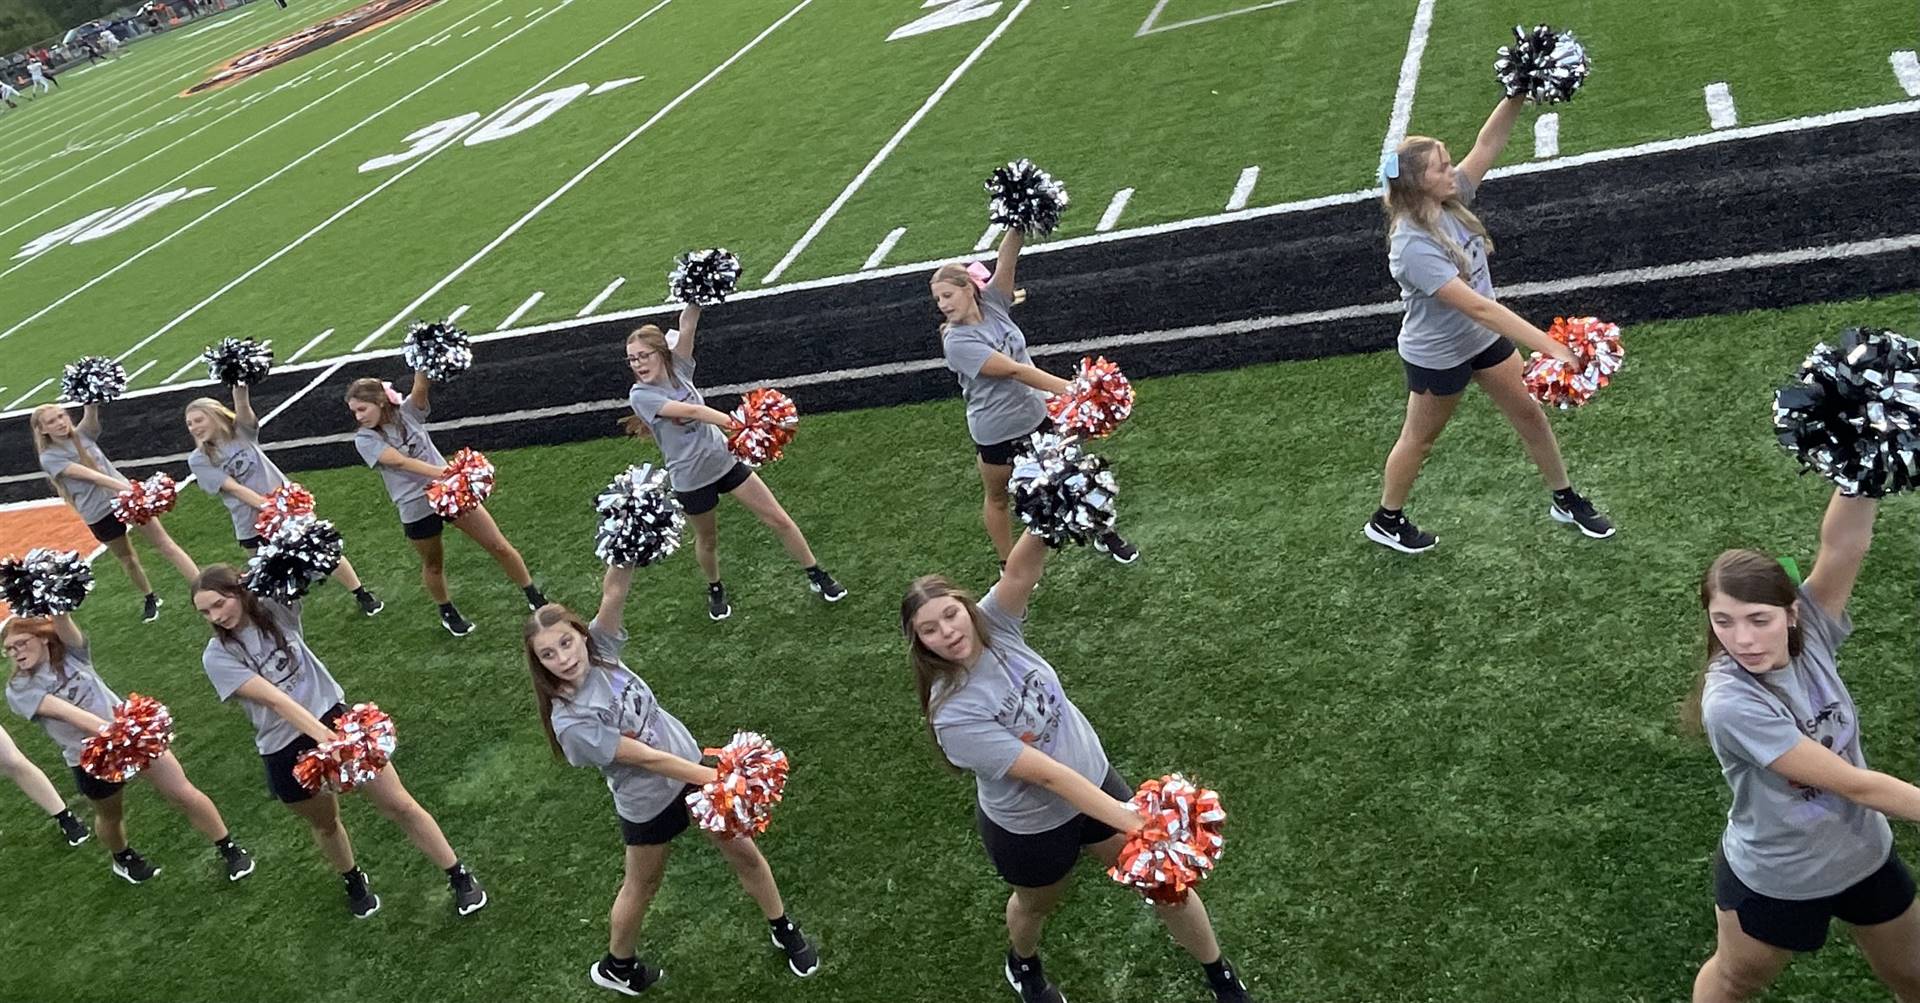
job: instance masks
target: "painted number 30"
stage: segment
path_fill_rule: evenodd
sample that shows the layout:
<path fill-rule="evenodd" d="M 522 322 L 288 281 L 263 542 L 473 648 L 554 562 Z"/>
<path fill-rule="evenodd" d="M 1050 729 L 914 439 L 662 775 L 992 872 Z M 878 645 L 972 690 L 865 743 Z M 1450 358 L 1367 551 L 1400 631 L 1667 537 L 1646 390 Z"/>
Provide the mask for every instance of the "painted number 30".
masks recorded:
<path fill-rule="evenodd" d="M 582 83 L 524 99 L 494 114 L 484 125 L 464 137 L 463 146 L 473 147 L 514 136 L 537 126 L 589 91 L 593 85 Z M 405 150 L 373 158 L 360 165 L 359 173 L 368 173 L 408 162 L 426 155 L 458 138 L 483 117 L 481 112 L 471 112 L 427 125 L 404 138 L 409 145 Z"/>

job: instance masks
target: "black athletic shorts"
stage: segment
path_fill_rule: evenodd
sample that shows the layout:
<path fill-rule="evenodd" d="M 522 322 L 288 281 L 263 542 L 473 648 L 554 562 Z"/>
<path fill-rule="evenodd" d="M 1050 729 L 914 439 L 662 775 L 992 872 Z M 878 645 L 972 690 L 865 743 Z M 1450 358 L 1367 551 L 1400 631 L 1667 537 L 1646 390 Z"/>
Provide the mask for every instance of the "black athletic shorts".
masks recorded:
<path fill-rule="evenodd" d="M 254 535 L 239 540 L 239 545 L 249 552 L 253 552 L 257 551 L 264 541 L 260 536 Z"/>
<path fill-rule="evenodd" d="M 71 767 L 78 792 L 91 801 L 100 801 L 112 798 L 121 791 L 125 784 L 107 781 L 94 777 L 79 766 Z"/>
<path fill-rule="evenodd" d="M 1043 419 L 1041 423 L 1030 433 L 1002 442 L 990 444 L 976 444 L 976 450 L 981 461 L 989 465 L 1002 466 L 1011 466 L 1021 448 L 1026 445 L 1032 433 L 1053 432 L 1054 426 L 1050 419 Z"/>
<path fill-rule="evenodd" d="M 673 491 L 686 514 L 691 515 L 703 514 L 716 508 L 720 495 L 730 493 L 743 484 L 753 475 L 754 471 L 744 463 L 736 461 L 731 469 L 711 484 L 689 491 Z"/>
<path fill-rule="evenodd" d="M 1493 343 L 1464 363 L 1444 369 L 1427 368 L 1403 361 L 1409 391 L 1416 394 L 1425 393 L 1441 396 L 1451 396 L 1463 392 L 1469 383 L 1474 372 L 1497 366 L 1516 353 L 1514 343 L 1500 336 Z"/>
<path fill-rule="evenodd" d="M 279 750 L 261 757 L 264 763 L 269 791 L 282 803 L 293 804 L 311 799 L 315 793 L 302 786 L 294 777 L 293 768 L 300 754 L 316 747 L 319 743 L 311 737 L 303 734 Z M 331 730 L 337 719 L 349 709 L 343 704 L 337 704 L 320 716 L 320 722 Z"/>
<path fill-rule="evenodd" d="M 128 526 L 112 514 L 96 522 L 88 524 L 88 529 L 98 542 L 105 544 L 113 542 L 123 538 L 127 535 Z"/>
<path fill-rule="evenodd" d="M 1882 868 L 1837 894 L 1809 900 L 1785 900 L 1762 895 L 1745 885 L 1733 872 L 1718 849 L 1714 856 L 1715 901 L 1718 908 L 1736 912 L 1743 932 L 1773 947 L 1799 952 L 1812 952 L 1824 945 L 1833 918 L 1857 927 L 1881 924 L 1900 917 L 1914 902 L 1916 891 L 1914 878 L 1896 854 L 1890 854 Z"/>
<path fill-rule="evenodd" d="M 436 513 L 431 513 L 419 520 L 403 523 L 403 533 L 408 540 L 432 540 L 441 536 L 446 520 Z"/>
<path fill-rule="evenodd" d="M 1116 830 L 1084 814 L 1080 814 L 1057 827 L 1038 834 L 1016 834 L 999 827 L 976 808 L 976 821 L 987 854 L 1002 879 L 1012 886 L 1037 888 L 1056 884 L 1070 873 L 1085 846 L 1103 841 L 1116 834 Z M 1103 791 L 1118 799 L 1131 799 L 1133 791 L 1112 767 L 1100 786 Z"/>
<path fill-rule="evenodd" d="M 684 800 L 686 796 L 699 789 L 699 785 L 687 784 L 668 806 L 648 821 L 636 822 L 621 816 L 620 821 L 624 845 L 630 846 L 648 846 L 666 844 L 691 826 L 691 816 Z"/>

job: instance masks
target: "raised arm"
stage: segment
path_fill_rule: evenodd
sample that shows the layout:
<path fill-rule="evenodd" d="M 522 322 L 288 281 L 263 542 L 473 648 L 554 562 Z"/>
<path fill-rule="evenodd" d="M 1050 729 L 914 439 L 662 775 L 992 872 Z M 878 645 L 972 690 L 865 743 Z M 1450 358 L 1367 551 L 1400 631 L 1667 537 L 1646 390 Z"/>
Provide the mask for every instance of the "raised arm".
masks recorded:
<path fill-rule="evenodd" d="M 686 783 L 704 784 L 717 780 L 717 772 L 714 768 L 686 760 L 672 754 L 647 745 L 632 737 L 622 736 L 613 762 L 642 769 Z"/>
<path fill-rule="evenodd" d="M 980 368 L 980 375 L 995 378 L 1010 378 L 1050 394 L 1057 394 L 1065 391 L 1069 384 L 1067 380 L 1053 375 L 1032 365 L 1016 362 L 1004 353 L 993 351 Z"/>
<path fill-rule="evenodd" d="M 1871 541 L 1878 500 L 1859 496 L 1849 497 L 1836 489 L 1825 512 L 1821 526 L 1819 548 L 1812 571 L 1805 579 L 1804 588 L 1826 613 L 1835 618 L 1843 616 Z"/>
<path fill-rule="evenodd" d="M 421 372 L 415 371 L 409 397 L 415 408 L 423 412 L 430 410 L 430 393 L 431 381 Z"/>
<path fill-rule="evenodd" d="M 1524 99 L 1520 97 L 1503 98 L 1481 128 L 1471 152 L 1456 165 L 1457 173 L 1467 178 L 1476 187 L 1498 159 L 1510 139 L 1514 125 L 1524 104 Z"/>
<path fill-rule="evenodd" d="M 263 678 L 257 676 L 244 682 L 234 693 L 244 700 L 267 707 L 302 733 L 320 742 L 333 741 L 337 736 L 299 703 Z"/>
<path fill-rule="evenodd" d="M 49 694 L 44 696 L 35 710 L 35 717 L 46 718 L 66 723 L 87 731 L 97 731 L 108 723 L 92 713 L 59 697 Z"/>
<path fill-rule="evenodd" d="M 1561 344 L 1499 302 L 1476 292 L 1462 277 L 1457 276 L 1444 284 L 1433 296 L 1436 300 L 1467 316 L 1479 325 L 1537 351 L 1569 364 L 1575 362 L 1575 356 L 1567 346 Z"/>
<path fill-rule="evenodd" d="M 690 359 L 694 357 L 694 347 L 696 330 L 702 311 L 698 304 L 690 303 L 684 305 L 678 320 L 678 338 L 671 347 L 672 353 L 677 356 Z"/>
<path fill-rule="evenodd" d="M 1011 550 L 1000 578 L 994 587 L 994 594 L 999 607 L 1009 615 L 1019 619 L 1025 617 L 1033 593 L 1041 579 L 1050 551 L 1042 537 L 1022 531 Z"/>
<path fill-rule="evenodd" d="M 394 447 L 389 446 L 381 454 L 376 462 L 381 466 L 402 470 L 425 477 L 437 479 L 445 472 L 443 468 L 436 466 L 425 461 L 409 457 Z"/>
<path fill-rule="evenodd" d="M 70 614 L 62 613 L 51 617 L 56 634 L 64 646 L 70 649 L 86 648 L 87 638 Z"/>
<path fill-rule="evenodd" d="M 1019 254 L 1024 245 L 1024 232 L 1016 228 L 1008 228 L 1005 233 L 998 247 L 995 269 L 989 284 L 1009 298 L 1014 297 L 1016 268 Z"/>
<path fill-rule="evenodd" d="M 1060 797 L 1084 814 L 1122 833 L 1131 833 L 1143 827 L 1144 819 L 1126 802 L 1117 800 L 1089 780 L 1032 746 L 1026 746 L 1008 771 L 1008 777 L 1041 787 Z"/>
<path fill-rule="evenodd" d="M 1887 774 L 1854 766 L 1830 749 L 1804 736 L 1798 743 L 1769 765 L 1770 769 L 1794 783 L 1835 793 L 1857 804 L 1911 821 L 1920 821 L 1920 788 Z"/>
<path fill-rule="evenodd" d="M 622 628 L 623 609 L 629 593 L 635 569 L 630 566 L 610 566 L 603 577 L 603 588 L 601 601 L 593 621 L 593 626 L 606 633 L 617 634 Z"/>
<path fill-rule="evenodd" d="M 232 395 L 236 426 L 241 426 L 257 429 L 259 422 L 250 402 L 250 389 L 244 384 L 236 384 L 233 388 Z"/>
<path fill-rule="evenodd" d="M 101 433 L 101 422 L 99 405 L 95 403 L 89 403 L 83 406 L 82 420 L 76 425 L 76 429 L 90 439 L 98 439 Z"/>

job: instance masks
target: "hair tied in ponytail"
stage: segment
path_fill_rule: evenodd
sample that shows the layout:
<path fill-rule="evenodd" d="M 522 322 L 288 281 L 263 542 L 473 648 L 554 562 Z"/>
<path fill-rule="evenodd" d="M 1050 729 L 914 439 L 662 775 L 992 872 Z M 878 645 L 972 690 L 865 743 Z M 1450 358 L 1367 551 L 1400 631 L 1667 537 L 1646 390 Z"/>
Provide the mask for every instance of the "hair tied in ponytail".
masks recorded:
<path fill-rule="evenodd" d="M 975 261 L 967 264 L 966 269 L 967 275 L 977 290 L 983 290 L 991 280 L 991 273 L 983 263 Z"/>

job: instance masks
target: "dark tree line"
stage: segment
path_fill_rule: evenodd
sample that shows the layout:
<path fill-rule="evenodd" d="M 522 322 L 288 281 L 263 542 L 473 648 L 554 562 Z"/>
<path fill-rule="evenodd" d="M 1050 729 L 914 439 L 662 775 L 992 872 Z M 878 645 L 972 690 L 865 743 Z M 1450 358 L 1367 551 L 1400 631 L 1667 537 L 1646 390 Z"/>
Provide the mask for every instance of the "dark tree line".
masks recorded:
<path fill-rule="evenodd" d="M 0 54 L 11 52 L 28 45 L 54 40 L 66 30 L 84 22 L 136 6 L 126 0 L 0 0 Z"/>

